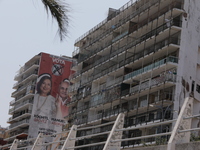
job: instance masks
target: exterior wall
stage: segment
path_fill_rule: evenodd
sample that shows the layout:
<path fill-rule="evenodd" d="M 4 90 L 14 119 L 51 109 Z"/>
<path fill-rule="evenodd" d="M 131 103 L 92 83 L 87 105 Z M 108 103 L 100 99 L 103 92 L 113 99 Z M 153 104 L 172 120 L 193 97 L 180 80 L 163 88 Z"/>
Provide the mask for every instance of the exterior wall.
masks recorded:
<path fill-rule="evenodd" d="M 200 90 L 198 93 L 197 88 L 197 86 L 200 85 L 200 66 L 199 68 L 200 53 L 199 49 L 200 43 L 200 15 L 199 17 L 200 11 L 200 1 L 198 0 L 195 0 L 191 1 L 185 1 L 184 9 L 185 11 L 185 15 L 183 15 L 182 22 L 182 30 L 180 39 L 181 39 L 180 45 L 179 56 L 179 63 L 177 71 L 177 74 L 179 78 L 179 82 L 178 82 L 176 87 L 175 106 L 174 110 L 179 110 L 183 103 L 184 98 L 189 96 L 193 96 L 196 100 L 194 106 L 194 114 L 199 114 L 200 100 Z M 197 127 L 198 125 L 198 121 L 194 119 L 193 120 L 192 127 Z"/>

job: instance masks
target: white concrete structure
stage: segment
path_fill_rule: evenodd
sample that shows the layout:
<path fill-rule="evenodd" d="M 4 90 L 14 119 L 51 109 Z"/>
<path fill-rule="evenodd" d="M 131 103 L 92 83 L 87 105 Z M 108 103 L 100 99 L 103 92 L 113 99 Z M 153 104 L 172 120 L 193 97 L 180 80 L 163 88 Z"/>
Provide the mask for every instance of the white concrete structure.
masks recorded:
<path fill-rule="evenodd" d="M 141 125 L 147 125 L 153 122 L 163 122 L 173 119 L 177 119 L 178 115 L 186 97 L 194 97 L 194 104 L 193 115 L 199 114 L 200 100 L 200 12 L 200 0 L 195 0 L 191 1 L 185 0 L 132 0 L 119 9 L 109 9 L 109 13 L 107 18 L 82 36 L 75 42 L 76 49 L 73 53 L 73 58 L 77 58 L 77 64 L 73 64 L 73 69 L 77 72 L 71 76 L 71 80 L 74 84 L 70 87 L 69 92 L 73 96 L 71 102 L 67 105 L 73 109 L 67 118 L 71 124 L 76 124 L 80 127 L 94 126 L 99 124 L 116 120 L 117 115 L 122 112 L 125 114 L 125 120 L 124 127 L 140 126 L 141 128 L 127 131 L 123 133 L 123 138 L 134 138 L 140 136 L 169 132 L 173 131 L 174 123 L 170 123 L 153 127 L 148 127 L 142 128 Z M 122 148 L 137 146 L 145 143 L 146 144 L 156 143 L 160 140 L 165 142 L 169 140 L 169 136 L 162 136 L 158 141 L 155 137 L 122 142 Z M 105 141 L 108 138 L 104 136 L 97 136 L 90 139 L 79 140 L 76 144 L 79 145 Z M 88 130 L 77 132 L 77 136 L 87 135 L 90 133 L 97 133 L 106 131 L 112 127 L 106 127 L 93 130 Z M 199 119 L 193 117 L 192 122 L 192 129 L 200 125 Z M 103 149 L 103 143 L 102 146 L 91 146 L 89 150 Z"/>

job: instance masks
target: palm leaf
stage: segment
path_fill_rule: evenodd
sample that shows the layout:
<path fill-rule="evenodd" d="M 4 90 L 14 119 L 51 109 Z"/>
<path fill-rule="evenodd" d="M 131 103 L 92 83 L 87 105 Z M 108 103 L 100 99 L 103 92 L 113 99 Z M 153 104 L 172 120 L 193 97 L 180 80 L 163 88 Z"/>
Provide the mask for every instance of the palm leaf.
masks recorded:
<path fill-rule="evenodd" d="M 61 42 L 67 35 L 68 31 L 69 20 L 69 16 L 66 14 L 69 12 L 69 8 L 67 4 L 63 2 L 62 2 L 59 0 L 42 0 L 43 3 L 47 12 L 47 14 L 48 14 L 50 10 L 50 12 L 52 16 L 52 18 L 56 20 L 58 24 L 58 29 L 59 27 L 58 31 L 60 38 Z"/>

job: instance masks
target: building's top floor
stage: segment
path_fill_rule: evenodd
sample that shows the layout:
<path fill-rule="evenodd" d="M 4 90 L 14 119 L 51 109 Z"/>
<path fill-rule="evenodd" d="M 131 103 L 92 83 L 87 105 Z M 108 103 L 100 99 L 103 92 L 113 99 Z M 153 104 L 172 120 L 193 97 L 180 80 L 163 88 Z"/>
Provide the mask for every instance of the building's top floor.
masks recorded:
<path fill-rule="evenodd" d="M 20 76 L 22 75 L 20 74 L 22 74 L 28 70 L 31 66 L 35 65 L 39 65 L 40 61 L 40 58 L 42 54 L 48 54 L 46 53 L 42 52 L 34 56 L 30 59 L 22 66 L 20 68 L 17 72 L 16 76 L 13 78 L 17 81 L 18 81 Z M 58 56 L 50 54 L 51 57 L 56 59 L 60 59 L 72 62 L 73 60 L 71 57 L 62 55 Z"/>
<path fill-rule="evenodd" d="M 80 54 L 84 55 L 90 51 L 94 51 L 94 49 L 100 49 L 106 47 L 112 43 L 113 44 L 118 43 L 119 39 L 123 37 L 128 37 L 136 39 L 143 38 L 142 35 L 144 35 L 151 30 L 155 29 L 160 26 L 166 22 L 166 20 L 172 20 L 171 15 L 173 12 L 173 19 L 179 15 L 184 12 L 183 7 L 185 2 L 181 0 L 167 0 L 169 1 L 161 0 L 136 0 L 138 1 L 131 0 L 126 4 L 119 9 L 118 10 L 112 9 L 109 10 L 108 17 L 103 21 L 76 40 L 75 45 L 75 49 L 72 55 L 75 59 Z M 141 31 L 140 28 L 145 29 Z"/>
<path fill-rule="evenodd" d="M 122 12 L 129 7 L 134 4 L 136 4 L 141 0 L 131 0 L 118 9 L 110 8 L 109 9 L 107 18 L 102 21 L 91 29 L 81 36 L 75 41 L 75 45 L 80 41 L 90 34 L 91 33 L 102 26 L 103 25 L 109 20 L 110 20 L 121 13 Z"/>

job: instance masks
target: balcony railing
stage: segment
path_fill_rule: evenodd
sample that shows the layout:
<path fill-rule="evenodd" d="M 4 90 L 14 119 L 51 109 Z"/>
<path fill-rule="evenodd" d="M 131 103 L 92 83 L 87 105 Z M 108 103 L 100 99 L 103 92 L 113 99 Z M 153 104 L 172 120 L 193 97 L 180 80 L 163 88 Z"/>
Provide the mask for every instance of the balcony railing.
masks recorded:
<path fill-rule="evenodd" d="M 82 119 L 78 119 L 75 121 L 75 125 L 76 123 L 78 125 L 87 123 L 87 120 L 89 119 L 85 118 L 80 118 Z"/>
<path fill-rule="evenodd" d="M 166 74 L 160 77 L 158 77 L 154 79 L 148 81 L 139 85 L 137 85 L 131 88 L 130 91 L 131 94 L 136 93 L 142 90 L 148 89 L 153 86 L 166 82 L 176 82 L 176 78 L 177 76 L 173 74 Z"/>
<path fill-rule="evenodd" d="M 18 96 L 15 100 L 16 102 L 22 99 L 24 98 L 22 97 L 26 97 L 24 96 L 31 94 L 33 95 L 35 92 L 35 90 L 33 86 L 32 88 L 26 91 L 26 93 L 24 93 Z"/>
<path fill-rule="evenodd" d="M 83 106 L 79 106 L 77 109 L 77 112 L 83 111 L 89 109 L 89 106 L 87 105 L 81 105 Z"/>
<path fill-rule="evenodd" d="M 108 32 L 104 33 L 98 37 L 94 39 L 93 40 L 92 42 L 99 40 L 102 36 L 104 36 L 109 33 L 113 31 L 113 30 L 117 28 L 122 24 L 138 15 L 140 13 L 152 6 L 158 2 L 160 0 L 152 0 L 151 2 L 145 3 L 144 4 L 144 5 L 139 7 L 141 8 L 134 11 L 132 11 L 134 12 L 122 20 L 121 21 L 120 23 L 113 25 L 115 28 L 110 28 L 110 31 Z M 99 28 L 103 25 L 108 21 L 107 18 L 106 19 L 93 28 L 83 35 L 76 40 L 75 43 L 76 43 L 90 34 L 98 28 Z M 121 7 L 119 10 L 122 12 L 128 7 L 132 6 L 133 5 L 137 3 L 132 3 L 131 5 L 129 1 L 128 3 Z M 112 19 L 114 16 L 116 15 L 112 16 Z M 119 13 L 115 14 L 118 15 L 118 14 Z"/>
<path fill-rule="evenodd" d="M 117 115 L 122 112 L 126 112 L 128 110 L 124 108 L 117 108 L 119 109 L 115 109 L 105 110 L 104 114 L 103 112 L 103 117 L 109 117 L 115 115 L 113 116 Z"/>
<path fill-rule="evenodd" d="M 99 114 L 89 116 L 88 121 L 89 122 L 101 119 L 103 115 L 103 113 L 99 113 Z"/>
<path fill-rule="evenodd" d="M 14 98 L 11 102 L 10 100 L 10 106 L 11 106 L 15 103 L 15 99 Z"/>
<path fill-rule="evenodd" d="M 105 110 L 105 112 L 94 115 L 93 116 L 89 116 L 88 121 L 89 122 L 101 119 L 107 117 L 109 117 L 117 115 L 122 112 L 124 112 L 128 110 L 123 108 L 119 108 L 117 109 Z"/>
<path fill-rule="evenodd" d="M 118 36 L 113 39 L 112 42 L 114 42 L 120 39 L 128 34 L 128 31 L 126 31 L 124 32 Z"/>
<path fill-rule="evenodd" d="M 16 132 L 12 132 L 10 133 L 10 137 L 11 137 L 24 133 L 28 134 L 28 130 L 17 130 Z"/>
<path fill-rule="evenodd" d="M 22 113 L 24 114 L 19 113 L 15 115 L 14 113 L 13 116 L 9 118 L 7 122 L 9 122 L 16 118 L 18 118 L 18 117 L 23 115 L 26 114 L 31 114 L 32 112 L 32 110 L 29 110 L 29 111 Z"/>
<path fill-rule="evenodd" d="M 83 56 L 83 58 L 79 58 L 78 62 L 82 61 L 86 58 L 88 58 L 93 55 L 102 50 L 109 45 L 106 44 L 104 47 L 96 49 L 97 50 L 93 50 L 90 54 Z M 181 6 L 181 2 L 172 2 L 170 6 L 172 7 L 168 7 L 168 6 L 165 8 L 162 9 L 165 10 L 164 12 L 162 11 L 163 14 L 169 10 L 170 10 L 174 8 L 179 8 L 180 10 Z M 146 34 L 147 36 L 147 38 L 143 37 L 145 36 L 141 37 L 141 39 L 142 41 L 150 37 L 151 36 L 156 35 L 160 32 L 163 31 L 162 29 L 162 25 L 161 28 L 157 28 L 156 30 L 156 34 L 153 34 L 150 32 Z M 175 22 L 171 23 L 171 25 L 175 25 L 180 26 L 180 21 L 176 22 L 178 21 L 173 21 Z M 151 18 L 156 19 L 157 16 L 158 18 L 157 14 L 158 13 L 154 14 L 154 17 L 148 17 Z M 142 22 L 144 23 L 138 27 L 141 27 L 143 26 L 147 23 Z M 112 31 L 107 31 L 104 33 L 109 33 Z M 125 23 L 127 20 L 128 19 L 124 19 Z M 122 23 L 120 21 L 119 27 Z M 99 38 L 100 38 L 104 36 L 99 36 Z M 140 39 L 139 42 L 141 42 Z M 111 41 L 110 44 L 112 44 Z M 165 30 L 166 28 L 163 29 Z M 140 8 L 142 8 L 141 6 Z M 115 27 L 117 27 L 116 25 Z M 122 21 L 123 23 L 123 20 Z"/>
<path fill-rule="evenodd" d="M 149 114 L 151 113 L 147 113 L 142 116 L 137 117 L 133 118 L 134 117 L 127 118 L 125 125 L 125 127 L 135 126 L 138 125 L 142 125 L 142 124 L 150 122 L 162 121 L 164 121 L 160 119 L 171 120 L 174 112 L 171 112 L 167 114 L 164 115 L 166 116 L 162 116 L 162 111 L 159 111 L 158 113 L 158 110 L 156 114 L 153 113 Z M 166 109 L 167 108 L 164 108 L 164 112 Z M 163 117 L 165 118 L 162 118 Z"/>
<path fill-rule="evenodd" d="M 14 107 L 13 107 L 9 109 L 9 114 L 10 114 L 14 111 Z"/>
<path fill-rule="evenodd" d="M 93 93 L 104 90 L 106 87 L 106 83 L 102 84 L 95 88 L 95 86 L 92 90 L 92 94 Z"/>
<path fill-rule="evenodd" d="M 133 56 L 129 58 L 127 58 L 124 62 L 124 60 L 118 64 L 114 65 L 115 66 L 111 66 L 108 68 L 103 68 L 106 70 L 100 70 L 94 74 L 94 78 L 92 79 L 97 79 L 97 78 L 106 74 L 113 71 L 114 70 L 121 67 L 122 66 L 128 63 L 133 62 L 133 61 L 143 57 L 143 56 L 148 55 L 153 52 L 155 52 L 159 50 L 161 48 L 169 44 L 179 44 L 179 42 L 178 38 L 173 37 L 169 39 L 165 39 L 162 41 L 153 46 L 149 47 L 147 47 L 144 51 L 140 52 Z M 114 51 L 111 55 L 106 57 L 106 58 L 108 57 L 110 58 L 119 53 L 127 49 L 136 45 L 149 38 L 152 36 L 156 35 L 160 32 L 163 31 L 169 27 L 165 24 L 164 24 L 159 27 L 144 35 L 132 42 L 127 44 L 126 46 L 122 46 L 119 50 Z M 180 26 L 180 20 L 177 19 L 176 21 L 175 19 L 171 25 L 175 25 Z M 95 67 L 94 66 L 94 64 L 91 64 L 89 68 Z M 101 59 L 101 60 L 99 63 L 104 60 L 105 62 L 105 59 Z"/>
<path fill-rule="evenodd" d="M 124 80 L 126 80 L 130 78 L 132 78 L 140 74 L 144 73 L 160 66 L 165 64 L 169 62 L 176 63 L 178 63 L 178 58 L 176 57 L 170 56 L 168 57 L 163 59 L 159 61 L 146 66 L 140 69 L 134 71 L 124 76 Z"/>
<path fill-rule="evenodd" d="M 83 85 L 92 81 L 93 79 L 93 77 L 92 76 L 88 76 L 84 78 L 81 80 L 81 85 Z"/>
<path fill-rule="evenodd" d="M 23 124 L 28 124 L 29 123 L 29 119 L 26 119 L 12 124 L 9 126 L 9 129 L 11 129 L 15 127 L 19 126 Z"/>
<path fill-rule="evenodd" d="M 81 71 L 79 70 L 77 70 L 77 71 L 70 75 L 69 79 L 72 80 L 74 78 L 75 78 L 80 75 Z"/>
<path fill-rule="evenodd" d="M 120 91 L 119 87 L 113 87 L 115 88 L 108 89 L 104 89 L 104 91 L 99 94 L 94 95 L 91 99 L 90 103 L 90 107 L 93 107 L 103 104 L 110 102 L 113 102 L 111 101 L 118 99 L 116 98 L 120 98 L 121 94 L 120 96 Z"/>
<path fill-rule="evenodd" d="M 23 78 L 13 85 L 13 87 L 14 87 L 20 84 L 20 83 L 28 78 L 33 75 L 37 76 L 38 73 L 37 70 L 34 70 L 34 71 L 30 73 L 23 77 Z"/>
<path fill-rule="evenodd" d="M 68 91 L 68 92 L 72 92 L 77 90 L 80 86 L 80 84 L 81 83 L 78 82 L 74 83 L 74 84 L 69 86 Z"/>
<path fill-rule="evenodd" d="M 25 85 L 21 87 L 12 93 L 12 97 L 13 96 L 17 93 L 24 90 L 25 88 L 26 90 L 27 85 Z"/>
<path fill-rule="evenodd" d="M 39 65 L 39 59 L 34 62 L 28 65 L 25 65 L 24 68 L 24 72 L 34 65 Z"/>
<path fill-rule="evenodd" d="M 119 84 L 123 81 L 123 76 L 116 78 L 110 81 L 107 81 L 107 83 L 106 87 L 108 87 L 112 85 Z"/>
<path fill-rule="evenodd" d="M 87 135 L 99 133 L 109 131 L 112 129 L 112 125 L 107 125 L 109 126 L 98 127 L 100 128 L 95 128 L 88 130 L 82 130 L 81 132 L 77 132 L 77 137 L 86 136 Z"/>
<path fill-rule="evenodd" d="M 25 101 L 16 105 L 15 106 L 15 110 L 21 107 L 22 107 L 27 104 L 33 104 L 33 99 L 29 99 Z"/>

